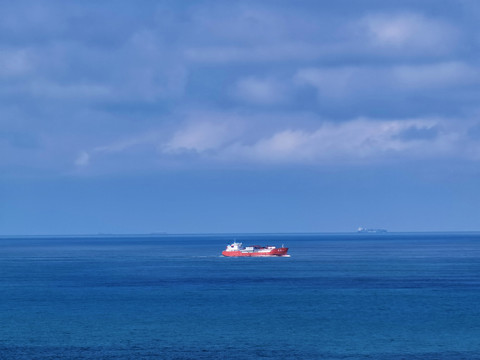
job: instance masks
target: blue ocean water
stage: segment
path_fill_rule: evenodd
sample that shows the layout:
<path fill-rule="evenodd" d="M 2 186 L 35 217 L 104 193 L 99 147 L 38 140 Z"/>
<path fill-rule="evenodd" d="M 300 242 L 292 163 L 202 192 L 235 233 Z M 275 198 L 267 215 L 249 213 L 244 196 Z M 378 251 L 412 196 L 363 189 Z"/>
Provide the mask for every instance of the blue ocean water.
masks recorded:
<path fill-rule="evenodd" d="M 241 235 L 176 235 L 140 236 L 0 238 L 0 359 L 257 359 L 480 359 L 480 233 L 431 233 L 415 234 L 392 234 Z M 247 244 L 289 246 L 291 258 L 223 258 L 220 253 L 234 238 Z"/>

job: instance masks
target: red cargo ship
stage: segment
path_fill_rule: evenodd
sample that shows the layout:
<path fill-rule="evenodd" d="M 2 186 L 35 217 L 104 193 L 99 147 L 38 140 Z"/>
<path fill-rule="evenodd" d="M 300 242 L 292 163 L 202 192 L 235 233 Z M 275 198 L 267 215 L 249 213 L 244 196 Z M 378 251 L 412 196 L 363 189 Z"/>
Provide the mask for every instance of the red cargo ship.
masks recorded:
<path fill-rule="evenodd" d="M 288 248 L 282 246 L 281 248 L 277 248 L 273 246 L 268 246 L 264 247 L 256 245 L 244 247 L 243 248 L 242 243 L 233 242 L 235 243 L 227 245 L 226 250 L 222 251 L 222 255 L 229 257 L 239 257 L 246 256 L 250 257 L 255 256 L 287 256 Z"/>

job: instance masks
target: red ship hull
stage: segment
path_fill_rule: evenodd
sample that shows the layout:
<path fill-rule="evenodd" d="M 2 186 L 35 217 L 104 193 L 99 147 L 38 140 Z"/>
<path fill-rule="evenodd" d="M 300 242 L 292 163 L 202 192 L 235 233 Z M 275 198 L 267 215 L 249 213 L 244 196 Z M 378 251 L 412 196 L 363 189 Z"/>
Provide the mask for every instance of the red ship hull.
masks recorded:
<path fill-rule="evenodd" d="M 229 257 L 250 257 L 281 256 L 286 256 L 288 251 L 288 248 L 287 248 L 281 247 L 283 248 L 279 248 L 271 249 L 273 250 L 267 252 L 263 252 L 253 251 L 254 252 L 246 251 L 224 251 L 223 250 L 222 255 Z"/>

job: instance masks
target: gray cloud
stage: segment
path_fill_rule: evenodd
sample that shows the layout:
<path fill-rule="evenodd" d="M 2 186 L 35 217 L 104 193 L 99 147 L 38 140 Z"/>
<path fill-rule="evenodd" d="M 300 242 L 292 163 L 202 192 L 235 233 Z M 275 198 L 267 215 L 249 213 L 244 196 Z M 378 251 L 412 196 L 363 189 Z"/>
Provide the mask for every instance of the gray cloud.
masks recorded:
<path fill-rule="evenodd" d="M 428 152 L 426 143 L 437 154 L 470 158 L 476 153 L 473 137 L 466 136 L 471 117 L 467 113 L 477 107 L 480 72 L 476 63 L 480 42 L 474 38 L 480 18 L 476 4 L 465 3 L 465 10 L 431 12 L 419 3 L 400 7 L 378 2 L 330 4 L 299 1 L 294 7 L 288 2 L 237 2 L 226 4 L 214 2 L 110 2 L 100 4 L 48 1 L 2 4 L 0 15 L 0 131 L 3 135 L 0 163 L 21 166 L 32 169 L 43 168 L 59 173 L 92 169 L 100 162 L 116 159 L 116 166 L 156 168 L 166 163 L 189 162 L 192 152 L 203 161 L 224 162 L 241 160 L 247 163 L 277 159 L 310 163 L 355 153 L 364 154 L 364 159 L 374 159 L 377 153 L 395 153 L 414 158 Z M 442 119 L 441 125 L 426 125 L 422 122 L 408 123 L 413 119 Z M 373 133 L 382 125 L 399 127 L 390 133 Z M 364 142 L 355 151 L 347 147 L 360 139 Z M 468 152 L 461 150 L 456 138 L 463 139 Z M 456 9 L 455 2 L 448 2 L 445 8 Z M 325 146 L 330 138 L 338 141 Z"/>
<path fill-rule="evenodd" d="M 382 96 L 386 93 L 394 94 L 399 92 L 406 93 L 414 93 L 427 90 L 432 94 L 438 90 L 451 89 L 480 83 L 480 69 L 471 65 L 460 62 L 447 62 L 416 65 L 372 66 L 356 66 L 300 69 L 295 76 L 297 83 L 312 86 L 317 89 L 319 97 L 343 99 L 353 96 L 358 97 L 371 96 L 377 93 Z"/>

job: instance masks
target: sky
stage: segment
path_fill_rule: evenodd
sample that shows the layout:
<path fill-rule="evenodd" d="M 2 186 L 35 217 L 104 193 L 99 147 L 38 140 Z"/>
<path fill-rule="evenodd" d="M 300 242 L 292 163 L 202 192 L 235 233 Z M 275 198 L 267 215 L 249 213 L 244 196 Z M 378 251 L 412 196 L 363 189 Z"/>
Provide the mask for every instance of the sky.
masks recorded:
<path fill-rule="evenodd" d="M 350 232 L 361 226 L 396 231 L 480 231 L 480 2 L 473 0 L 405 0 L 321 1 L 317 0 L 175 1 L 0 1 L 0 235 L 118 233 Z"/>

